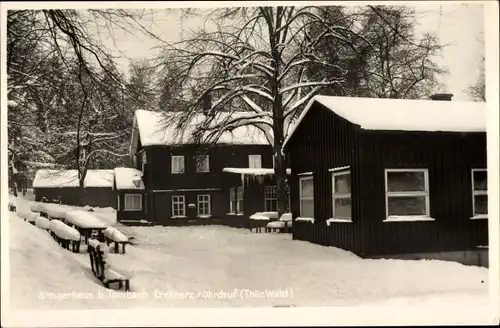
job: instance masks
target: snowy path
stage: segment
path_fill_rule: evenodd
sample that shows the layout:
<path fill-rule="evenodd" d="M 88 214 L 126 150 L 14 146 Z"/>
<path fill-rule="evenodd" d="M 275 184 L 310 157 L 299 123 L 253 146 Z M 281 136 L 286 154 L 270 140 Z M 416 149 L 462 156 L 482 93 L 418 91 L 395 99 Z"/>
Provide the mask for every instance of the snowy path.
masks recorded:
<path fill-rule="evenodd" d="M 136 236 L 137 246 L 127 246 L 127 254 L 111 254 L 112 262 L 131 278 L 132 294 L 112 293 L 92 276 L 87 253 L 74 254 L 59 247 L 48 233 L 21 220 L 13 213 L 9 213 L 12 306 L 19 308 L 137 308 L 200 307 L 283 306 L 342 306 L 380 304 L 439 304 L 452 299 L 459 305 L 481 305 L 487 303 L 487 269 L 465 266 L 455 263 L 431 261 L 363 260 L 352 254 L 338 249 L 292 240 L 288 235 L 255 234 L 244 230 L 220 227 L 119 227 L 127 236 Z M 241 290 L 265 292 L 282 291 L 281 295 L 258 296 Z M 66 293 L 67 300 L 47 299 L 50 293 Z M 221 291 L 228 293 L 218 298 L 216 293 Z"/>

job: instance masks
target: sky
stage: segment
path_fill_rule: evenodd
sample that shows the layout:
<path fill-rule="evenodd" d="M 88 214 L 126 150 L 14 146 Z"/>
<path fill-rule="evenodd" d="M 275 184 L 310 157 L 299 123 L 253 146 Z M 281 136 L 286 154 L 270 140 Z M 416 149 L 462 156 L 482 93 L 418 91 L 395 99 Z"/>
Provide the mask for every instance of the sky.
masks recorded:
<path fill-rule="evenodd" d="M 444 50 L 441 57 L 435 60 L 449 70 L 449 75 L 440 77 L 440 81 L 445 87 L 440 91 L 454 94 L 453 100 L 472 100 L 464 91 L 478 80 L 481 59 L 484 55 L 484 45 L 481 41 L 484 24 L 483 6 L 479 4 L 463 4 L 457 3 L 445 4 L 434 3 L 432 4 L 417 4 L 413 5 L 419 15 L 417 28 L 418 32 L 431 32 L 436 34 L 442 44 L 448 45 Z M 155 57 L 158 53 L 157 48 L 159 41 L 141 34 L 132 35 L 125 32 L 116 30 L 112 38 L 108 37 L 103 40 L 107 47 L 118 57 L 117 62 L 122 71 L 127 72 L 131 60 L 148 59 Z M 198 28 L 203 22 L 201 18 L 195 18 L 182 21 L 178 13 L 159 10 L 142 22 L 154 33 L 167 42 L 174 42 L 180 40 L 182 34 L 191 28 Z"/>

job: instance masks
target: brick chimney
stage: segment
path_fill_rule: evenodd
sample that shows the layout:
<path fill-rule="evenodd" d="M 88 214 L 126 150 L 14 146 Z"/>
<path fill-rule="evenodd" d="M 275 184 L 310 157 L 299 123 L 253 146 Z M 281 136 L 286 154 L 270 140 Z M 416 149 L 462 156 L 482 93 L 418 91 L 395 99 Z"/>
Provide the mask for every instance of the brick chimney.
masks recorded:
<path fill-rule="evenodd" d="M 454 95 L 452 94 L 438 93 L 440 94 L 435 94 L 430 96 L 430 99 L 436 101 L 451 101 Z"/>
<path fill-rule="evenodd" d="M 210 114 L 212 107 L 212 101 L 211 96 L 208 92 L 203 98 L 202 109 L 205 116 L 207 116 Z"/>

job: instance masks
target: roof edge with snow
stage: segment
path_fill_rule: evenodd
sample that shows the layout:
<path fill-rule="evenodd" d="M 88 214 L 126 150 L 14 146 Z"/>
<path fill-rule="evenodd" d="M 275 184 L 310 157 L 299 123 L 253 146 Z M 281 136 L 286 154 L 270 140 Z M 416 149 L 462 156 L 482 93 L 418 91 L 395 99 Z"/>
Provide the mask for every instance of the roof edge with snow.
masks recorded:
<path fill-rule="evenodd" d="M 448 101 L 401 99 L 345 97 L 315 95 L 308 103 L 284 140 L 282 150 L 284 150 L 303 120 L 315 103 L 319 103 L 334 113 L 352 123 L 357 125 L 364 130 L 431 132 L 486 132 L 487 117 L 486 116 L 486 103 L 466 101 Z"/>

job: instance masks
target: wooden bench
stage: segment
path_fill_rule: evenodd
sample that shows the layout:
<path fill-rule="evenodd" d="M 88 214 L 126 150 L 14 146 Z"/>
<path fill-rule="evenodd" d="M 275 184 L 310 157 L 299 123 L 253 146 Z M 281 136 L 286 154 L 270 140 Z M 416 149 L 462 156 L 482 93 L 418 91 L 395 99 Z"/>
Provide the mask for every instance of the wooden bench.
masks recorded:
<path fill-rule="evenodd" d="M 101 248 L 102 244 L 98 240 L 94 239 L 90 239 L 88 242 L 88 251 L 90 259 L 91 268 L 96 278 L 103 282 L 103 283 L 106 288 L 110 288 L 110 284 L 114 283 L 118 283 L 118 288 L 120 289 L 124 287 L 126 292 L 130 290 L 130 283 L 128 278 L 117 272 L 107 267 L 106 258 L 107 252 L 105 253 Z"/>
<path fill-rule="evenodd" d="M 70 250 L 75 253 L 79 253 L 80 249 L 81 237 L 79 233 L 76 229 L 70 227 L 59 220 L 54 219 L 49 221 L 49 227 L 51 235 L 58 243 L 60 245 L 65 249 Z"/>
<path fill-rule="evenodd" d="M 121 252 L 119 250 L 121 245 L 122 253 L 123 254 L 125 254 L 125 246 L 130 243 L 128 238 L 122 233 L 117 229 L 114 227 L 107 227 L 103 232 L 104 241 L 106 242 L 108 246 L 112 243 L 114 243 L 114 251 L 117 255 Z"/>
<path fill-rule="evenodd" d="M 81 228 L 77 226 L 74 226 L 81 234 L 83 238 L 84 243 L 88 245 L 88 241 L 91 239 L 96 239 L 101 242 L 104 241 L 103 230 L 106 228 Z"/>
<path fill-rule="evenodd" d="M 51 235 L 56 241 L 59 245 L 68 250 L 70 250 L 75 253 L 79 253 L 80 251 L 80 241 L 71 240 L 62 238 L 58 236 L 52 231 L 50 231 Z"/>
<path fill-rule="evenodd" d="M 260 233 L 265 229 L 267 225 L 270 222 L 270 218 L 264 216 L 259 213 L 255 213 L 249 217 L 249 228 L 251 232 L 253 232 L 254 228 L 256 233 Z"/>
<path fill-rule="evenodd" d="M 104 239 L 106 243 L 108 246 L 112 243 L 114 243 L 114 251 L 116 254 L 120 254 L 119 248 L 121 245 L 122 252 L 120 253 L 124 254 L 125 254 L 125 246 L 131 242 L 127 241 L 115 241 L 107 237 L 104 237 Z"/>
<path fill-rule="evenodd" d="M 283 221 L 277 220 L 279 221 L 273 221 L 268 223 L 266 227 L 266 232 L 280 232 L 284 233 L 288 232 L 288 229 L 291 224 L 291 222 L 289 221 Z"/>

